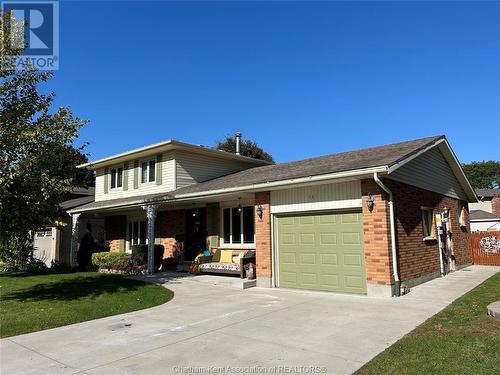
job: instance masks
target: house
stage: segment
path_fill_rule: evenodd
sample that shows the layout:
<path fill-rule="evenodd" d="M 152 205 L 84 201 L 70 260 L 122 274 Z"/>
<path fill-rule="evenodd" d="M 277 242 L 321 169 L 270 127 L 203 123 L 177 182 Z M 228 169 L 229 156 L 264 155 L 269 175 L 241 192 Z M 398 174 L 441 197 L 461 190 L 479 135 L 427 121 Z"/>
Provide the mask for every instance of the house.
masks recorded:
<path fill-rule="evenodd" d="M 56 223 L 51 226 L 44 227 L 34 233 L 34 257 L 42 261 L 49 267 L 54 264 L 70 265 L 70 252 L 69 252 L 72 235 L 71 217 L 67 211 L 89 203 L 94 202 L 94 198 L 95 192 L 93 187 L 88 188 L 75 188 L 66 194 L 65 200 L 59 204 L 60 208 L 62 212 Z M 95 240 L 99 243 L 104 244 L 104 219 L 96 217 L 91 213 L 83 214 L 79 219 L 80 227 L 85 228 L 89 228 Z M 81 230 L 78 234 L 76 241 L 79 242 L 85 233 L 85 230 Z"/>
<path fill-rule="evenodd" d="M 446 207 L 449 211 L 450 245 L 458 268 L 472 263 L 469 236 L 468 203 L 478 200 L 447 140 L 443 135 L 279 164 L 272 164 L 234 154 L 171 140 L 104 158 L 82 166 L 96 171 L 95 202 L 70 210 L 76 224 L 80 214 L 92 213 L 104 218 L 106 240 L 110 242 L 111 251 L 128 252 L 133 244 L 149 243 L 152 252 L 153 242 L 165 245 L 164 258 L 176 258 L 180 264 L 193 259 L 192 248 L 255 249 L 257 286 L 296 288 L 365 294 L 376 296 L 399 295 L 401 281 L 410 287 L 440 275 L 441 256 L 434 217 Z M 72 255 L 77 250 L 74 242 Z"/>
<path fill-rule="evenodd" d="M 470 204 L 470 221 L 471 231 L 475 232 L 478 231 L 500 231 L 500 188 L 494 189 L 476 189 L 476 193 L 480 201 Z"/>

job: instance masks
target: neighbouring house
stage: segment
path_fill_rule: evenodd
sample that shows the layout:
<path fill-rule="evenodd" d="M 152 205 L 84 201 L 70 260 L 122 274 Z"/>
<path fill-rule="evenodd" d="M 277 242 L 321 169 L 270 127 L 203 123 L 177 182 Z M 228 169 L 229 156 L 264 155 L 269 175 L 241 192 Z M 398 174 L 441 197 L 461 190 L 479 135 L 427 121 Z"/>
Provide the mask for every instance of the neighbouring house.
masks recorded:
<path fill-rule="evenodd" d="M 469 204 L 470 214 L 470 223 L 471 231 L 475 232 L 478 231 L 500 231 L 500 188 L 494 189 L 475 189 L 476 193 L 480 201 Z"/>
<path fill-rule="evenodd" d="M 67 211 L 89 203 L 94 202 L 94 198 L 95 192 L 93 187 L 87 188 L 74 188 L 71 192 L 67 193 L 64 201 L 59 204 L 62 211 L 61 215 L 52 226 L 47 226 L 39 230 L 34 233 L 34 257 L 42 261 L 49 267 L 55 264 L 65 265 L 70 266 L 70 251 L 72 235 L 72 221 L 70 216 Z M 79 231 L 76 241 L 80 241 L 88 228 L 89 228 L 96 242 L 100 244 L 104 245 L 104 219 L 97 217 L 91 213 L 86 213 L 79 217 L 79 225 L 83 229 Z"/>
<path fill-rule="evenodd" d="M 451 243 L 457 268 L 471 264 L 468 203 L 478 200 L 445 136 L 432 137 L 279 164 L 271 164 L 239 155 L 171 140 L 97 160 L 82 166 L 96 171 L 95 201 L 69 211 L 76 223 L 80 214 L 95 214 L 104 219 L 105 227 L 104 235 L 112 251 L 129 252 L 133 244 L 155 243 L 164 245 L 164 257 L 173 259 L 180 265 L 193 259 L 199 249 L 208 247 L 212 253 L 217 249 L 253 249 L 256 253 L 257 286 L 296 288 L 388 296 L 399 294 L 399 281 L 412 286 L 440 275 L 440 257 L 434 215 L 447 207 L 449 211 L 449 226 L 452 232 Z M 74 262 L 76 240 L 71 254 Z"/>

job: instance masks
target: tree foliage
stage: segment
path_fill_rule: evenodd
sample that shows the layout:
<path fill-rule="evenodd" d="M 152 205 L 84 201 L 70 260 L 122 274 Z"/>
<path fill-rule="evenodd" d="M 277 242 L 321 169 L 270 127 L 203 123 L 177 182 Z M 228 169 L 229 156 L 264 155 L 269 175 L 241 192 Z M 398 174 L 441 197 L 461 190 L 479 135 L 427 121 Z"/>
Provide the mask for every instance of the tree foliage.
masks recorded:
<path fill-rule="evenodd" d="M 472 185 L 475 188 L 500 188 L 500 161 L 489 160 L 491 161 L 477 161 L 466 164 L 462 164 L 463 169 Z"/>
<path fill-rule="evenodd" d="M 240 153 L 241 155 L 261 160 L 269 161 L 274 163 L 273 156 L 263 150 L 256 142 L 249 140 L 242 140 L 240 147 Z M 215 148 L 221 150 L 232 153 L 236 153 L 236 142 L 233 136 L 227 135 L 225 139 L 217 141 Z"/>
<path fill-rule="evenodd" d="M 87 160 L 82 147 L 75 147 L 73 143 L 78 135 L 78 131 L 86 122 L 76 117 L 68 107 L 53 109 L 54 92 L 40 93 L 39 86 L 47 82 L 52 76 L 52 72 L 40 72 L 25 64 L 23 70 L 16 69 L 9 61 L 9 56 L 19 55 L 21 51 L 10 50 L 8 42 L 14 32 L 22 32 L 22 28 L 8 27 L 14 22 L 9 14 L 0 14 L 1 45 L 0 98 L 0 233 L 3 238 L 11 236 L 26 237 L 29 231 L 37 229 L 49 223 L 58 213 L 58 205 L 66 192 L 77 186 L 84 186 L 88 173 L 75 167 Z"/>

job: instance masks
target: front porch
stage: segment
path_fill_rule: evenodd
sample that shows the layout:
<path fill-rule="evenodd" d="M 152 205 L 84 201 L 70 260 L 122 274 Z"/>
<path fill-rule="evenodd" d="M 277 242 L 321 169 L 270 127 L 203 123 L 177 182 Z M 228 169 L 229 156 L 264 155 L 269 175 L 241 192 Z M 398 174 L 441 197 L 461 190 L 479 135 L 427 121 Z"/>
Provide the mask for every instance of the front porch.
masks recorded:
<path fill-rule="evenodd" d="M 148 245 L 148 274 L 152 275 L 154 271 L 188 271 L 194 260 L 201 255 L 218 255 L 222 252 L 232 251 L 231 257 L 249 255 L 258 256 L 252 262 L 256 277 L 265 272 L 266 261 L 270 256 L 264 257 L 259 271 L 258 247 L 269 246 L 270 254 L 271 231 L 258 230 L 266 220 L 266 209 L 261 205 L 260 193 L 237 194 L 181 202 L 144 201 L 139 204 L 116 208 L 95 209 L 92 213 L 104 220 L 104 239 L 111 252 L 132 253 L 132 248 L 137 245 Z M 159 267 L 154 265 L 154 248 L 161 244 L 163 251 L 162 261 Z M 73 214 L 73 237 L 78 237 L 78 214 Z M 75 263 L 78 243 L 73 240 L 71 253 L 73 265 Z M 225 274 L 230 273 L 239 274 L 239 272 L 226 272 L 214 270 L 210 271 L 202 270 L 204 272 Z M 214 259 L 214 262 L 232 263 L 227 258 L 223 260 Z M 238 259 L 233 259 L 234 263 L 240 264 Z M 270 238 L 261 238 L 266 235 Z"/>

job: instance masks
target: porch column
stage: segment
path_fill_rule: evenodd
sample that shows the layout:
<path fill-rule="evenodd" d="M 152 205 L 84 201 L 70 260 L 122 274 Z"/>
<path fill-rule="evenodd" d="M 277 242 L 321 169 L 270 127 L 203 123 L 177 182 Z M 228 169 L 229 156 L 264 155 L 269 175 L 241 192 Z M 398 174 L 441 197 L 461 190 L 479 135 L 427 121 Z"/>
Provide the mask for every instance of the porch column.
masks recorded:
<path fill-rule="evenodd" d="M 78 220 L 81 214 L 82 213 L 75 213 L 71 215 L 72 221 L 71 241 L 70 252 L 70 267 L 75 267 L 76 265 L 76 256 L 78 248 Z"/>
<path fill-rule="evenodd" d="M 146 211 L 147 221 L 147 228 L 148 248 L 147 271 L 149 275 L 153 274 L 154 268 L 154 255 L 155 233 L 155 222 L 157 214 L 157 210 L 160 204 L 148 204 L 141 207 Z"/>

